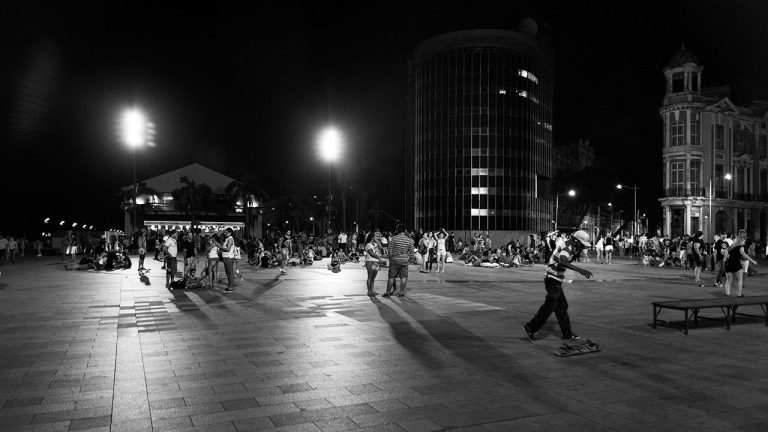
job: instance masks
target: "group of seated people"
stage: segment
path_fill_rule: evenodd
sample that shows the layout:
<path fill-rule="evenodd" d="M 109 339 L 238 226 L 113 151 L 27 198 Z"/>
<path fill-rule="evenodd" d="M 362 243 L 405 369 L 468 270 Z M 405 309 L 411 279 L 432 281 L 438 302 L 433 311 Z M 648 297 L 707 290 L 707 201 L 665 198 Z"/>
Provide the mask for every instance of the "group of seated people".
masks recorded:
<path fill-rule="evenodd" d="M 510 247 L 504 247 L 500 249 L 478 251 L 472 251 L 465 246 L 458 259 L 465 262 L 465 266 L 494 268 L 529 267 L 539 259 L 535 250 L 521 249 Z"/>
<path fill-rule="evenodd" d="M 132 266 L 132 262 L 126 250 L 118 251 L 107 251 L 92 255 L 87 255 L 80 259 L 79 263 L 69 263 L 65 264 L 65 270 L 102 271 L 108 271 L 130 269 Z"/>
<path fill-rule="evenodd" d="M 286 266 L 310 266 L 316 261 L 322 260 L 322 254 L 315 251 L 314 247 L 308 246 L 296 254 L 295 252 L 285 263 Z M 346 262 L 360 262 L 360 256 L 356 250 L 352 250 L 348 254 L 338 248 L 331 253 L 331 263 L 337 267 Z M 269 268 L 280 267 L 281 254 L 268 251 L 263 251 L 260 255 L 260 261 L 257 266 L 260 268 Z"/>

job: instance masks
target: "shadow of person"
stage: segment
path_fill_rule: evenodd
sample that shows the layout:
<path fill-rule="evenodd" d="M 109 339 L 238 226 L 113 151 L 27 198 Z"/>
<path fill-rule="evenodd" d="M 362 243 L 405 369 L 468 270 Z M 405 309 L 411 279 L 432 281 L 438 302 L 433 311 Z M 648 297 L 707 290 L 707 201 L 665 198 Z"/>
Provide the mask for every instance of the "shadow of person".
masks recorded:
<path fill-rule="evenodd" d="M 148 286 L 151 285 L 149 278 L 145 275 L 140 275 L 140 280 L 143 284 Z"/>

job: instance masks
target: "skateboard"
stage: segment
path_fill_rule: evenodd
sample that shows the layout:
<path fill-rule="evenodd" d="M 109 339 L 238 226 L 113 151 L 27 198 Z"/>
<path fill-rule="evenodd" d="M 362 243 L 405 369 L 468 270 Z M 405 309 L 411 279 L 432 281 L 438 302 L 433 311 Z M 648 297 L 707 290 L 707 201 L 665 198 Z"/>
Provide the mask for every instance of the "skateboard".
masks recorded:
<path fill-rule="evenodd" d="M 140 276 L 144 276 L 152 270 L 150 269 L 140 269 L 138 272 Z"/>
<path fill-rule="evenodd" d="M 570 356 L 590 353 L 597 352 L 601 350 L 599 345 L 589 340 L 585 342 L 581 343 L 563 343 L 563 345 L 555 350 L 554 354 L 557 356 L 564 357 Z"/>

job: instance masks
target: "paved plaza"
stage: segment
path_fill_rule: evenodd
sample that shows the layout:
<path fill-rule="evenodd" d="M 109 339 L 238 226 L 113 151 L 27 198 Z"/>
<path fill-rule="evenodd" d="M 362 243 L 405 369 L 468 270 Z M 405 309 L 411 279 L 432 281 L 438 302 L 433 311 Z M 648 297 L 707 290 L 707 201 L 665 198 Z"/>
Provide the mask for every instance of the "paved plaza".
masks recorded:
<path fill-rule="evenodd" d="M 370 298 L 365 295 L 365 271 L 361 264 L 345 264 L 341 273 L 330 273 L 322 262 L 306 268 L 293 268 L 280 280 L 276 270 L 257 270 L 245 264 L 235 293 L 225 294 L 218 289 L 167 290 L 159 261 L 146 260 L 153 271 L 142 280 L 134 270 L 110 272 L 65 271 L 56 257 L 28 257 L 17 264 L 0 266 L 0 431 L 252 431 L 445 431 L 764 431 L 768 425 L 768 329 L 761 318 L 740 317 L 728 332 L 717 308 L 701 312 L 709 317 L 684 336 L 681 311 L 664 310 L 659 318 L 673 322 L 653 329 L 652 301 L 722 296 L 722 290 L 711 286 L 712 272 L 703 274 L 710 286 L 696 287 L 691 272 L 669 268 L 649 268 L 624 259 L 612 265 L 583 264 L 596 276 L 590 281 L 569 272 L 574 282 L 565 286 L 575 332 L 602 345 L 602 351 L 563 359 L 552 354 L 562 341 L 553 316 L 535 345 L 527 341 L 520 326 L 531 318 L 544 299 L 543 265 L 517 269 L 488 269 L 449 264 L 445 274 L 421 274 L 413 265 L 406 298 Z M 745 295 L 768 294 L 766 279 L 762 274 L 745 279 Z M 377 277 L 377 291 L 384 292 L 385 272 Z M 758 306 L 743 311 L 762 315 Z"/>

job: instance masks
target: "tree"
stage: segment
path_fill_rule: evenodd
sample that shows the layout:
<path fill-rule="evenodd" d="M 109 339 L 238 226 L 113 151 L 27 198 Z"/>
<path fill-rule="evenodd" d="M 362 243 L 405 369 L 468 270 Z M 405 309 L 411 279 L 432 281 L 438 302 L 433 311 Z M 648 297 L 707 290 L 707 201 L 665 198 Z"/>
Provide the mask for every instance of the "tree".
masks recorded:
<path fill-rule="evenodd" d="M 214 194 L 210 186 L 206 184 L 199 184 L 183 175 L 180 180 L 184 186 L 172 192 L 175 207 L 183 212 L 190 215 L 191 224 L 191 228 L 194 229 L 196 225 L 196 211 L 203 209 L 210 205 Z"/>
<path fill-rule="evenodd" d="M 246 237 L 250 236 L 250 219 L 251 211 L 248 205 L 251 196 L 254 196 L 263 202 L 271 198 L 268 193 L 262 186 L 261 178 L 250 173 L 246 173 L 240 180 L 234 180 L 226 187 L 225 192 L 231 203 L 230 208 L 236 208 L 238 200 L 243 206 L 244 224 L 246 229 L 244 233 Z"/>

